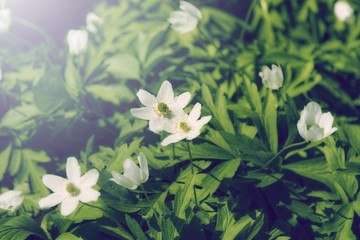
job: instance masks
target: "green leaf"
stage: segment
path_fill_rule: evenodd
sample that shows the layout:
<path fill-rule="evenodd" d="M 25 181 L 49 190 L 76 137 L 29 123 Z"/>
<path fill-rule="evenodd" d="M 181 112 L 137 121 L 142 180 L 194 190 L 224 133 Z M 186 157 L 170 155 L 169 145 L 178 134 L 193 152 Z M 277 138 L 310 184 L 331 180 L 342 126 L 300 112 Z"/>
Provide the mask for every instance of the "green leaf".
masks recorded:
<path fill-rule="evenodd" d="M 137 221 L 132 218 L 128 215 L 126 214 L 125 216 L 126 222 L 131 232 L 136 236 L 138 240 L 147 240 L 147 238 L 144 233 L 143 231 L 137 222 Z"/>
<path fill-rule="evenodd" d="M 63 233 L 56 238 L 55 240 L 80 240 L 83 238 L 80 238 L 68 232 L 64 232 L 66 233 Z"/>
<path fill-rule="evenodd" d="M 360 126 L 356 125 L 344 124 L 342 125 L 342 129 L 347 137 L 351 145 L 356 151 L 359 155 L 360 153 Z"/>
<path fill-rule="evenodd" d="M 10 159 L 12 148 L 12 143 L 10 143 L 6 148 L 1 151 L 0 156 L 0 182 L 3 178 L 4 174 L 5 173 Z"/>
<path fill-rule="evenodd" d="M 195 176 L 197 175 L 193 175 L 191 178 L 186 181 L 184 186 L 182 187 L 180 186 L 177 191 L 175 197 L 174 204 L 174 215 L 179 218 L 185 220 L 186 220 L 186 216 L 185 211 L 189 206 L 190 201 L 194 196 L 194 190 Z"/>
<path fill-rule="evenodd" d="M 38 224 L 38 223 L 34 221 L 34 220 L 27 216 L 20 216 L 12 218 L 11 218 L 7 221 L 6 222 L 1 224 L 0 227 L 0 239 L 15 240 L 24 240 L 28 238 L 29 236 L 34 235 L 39 237 L 42 239 L 47 239 L 46 235 L 45 234 Z"/>
<path fill-rule="evenodd" d="M 30 149 L 23 149 L 23 157 L 33 161 L 45 163 L 46 162 L 50 162 L 51 160 L 50 158 L 45 151 L 37 151 L 37 152 Z"/>
<path fill-rule="evenodd" d="M 277 101 L 276 97 L 272 94 L 270 88 L 267 97 L 266 106 L 264 112 L 264 123 L 265 129 L 269 143 L 271 151 L 276 154 L 278 150 L 278 142 L 277 121 Z"/>
<path fill-rule="evenodd" d="M 229 179 L 233 178 L 240 164 L 241 160 L 239 158 L 226 161 L 221 163 L 215 167 L 207 174 L 205 176 L 202 180 L 200 184 L 202 188 L 201 190 L 197 190 L 197 192 L 199 192 L 197 196 L 199 200 L 200 201 L 205 198 L 209 195 L 211 195 L 217 190 L 220 185 L 221 181 L 225 178 L 229 178 Z"/>
<path fill-rule="evenodd" d="M 130 102 L 134 100 L 135 99 L 135 95 L 131 92 L 127 86 L 120 84 L 103 85 L 101 84 L 93 84 L 91 85 L 86 87 L 86 90 L 92 94 L 96 99 L 100 99 L 104 101 L 113 103 L 115 105 L 119 105 L 121 102 L 121 100 L 125 100 L 126 102 Z"/>
<path fill-rule="evenodd" d="M 40 115 L 41 111 L 38 109 L 36 105 L 28 104 L 24 104 L 10 109 L 3 117 L 0 122 L 0 126 L 3 126 L 11 128 L 17 130 L 21 130 L 26 127 L 33 125 L 33 126 L 36 125 L 36 119 L 35 121 L 36 116 Z"/>
<path fill-rule="evenodd" d="M 75 67 L 73 63 L 72 58 L 69 57 L 67 63 L 64 76 L 65 78 L 65 87 L 69 95 L 73 100 L 78 101 L 78 97 L 80 92 L 82 92 L 82 86 L 81 77 L 78 71 Z"/>
<path fill-rule="evenodd" d="M 14 149 L 12 153 L 9 169 L 9 172 L 11 176 L 14 176 L 19 170 L 21 165 L 22 159 L 22 150 L 18 149 Z"/>
<path fill-rule="evenodd" d="M 256 169 L 248 172 L 246 176 L 243 177 L 249 179 L 254 179 L 259 181 L 261 182 L 257 182 L 256 187 L 261 188 L 267 187 L 268 186 L 276 182 L 282 178 L 284 174 L 280 173 L 268 173 L 264 172 L 260 169 Z"/>
<path fill-rule="evenodd" d="M 108 58 L 105 62 L 105 64 L 108 65 L 107 71 L 119 79 L 140 79 L 140 65 L 138 61 L 133 55 L 127 54 L 119 54 Z"/>

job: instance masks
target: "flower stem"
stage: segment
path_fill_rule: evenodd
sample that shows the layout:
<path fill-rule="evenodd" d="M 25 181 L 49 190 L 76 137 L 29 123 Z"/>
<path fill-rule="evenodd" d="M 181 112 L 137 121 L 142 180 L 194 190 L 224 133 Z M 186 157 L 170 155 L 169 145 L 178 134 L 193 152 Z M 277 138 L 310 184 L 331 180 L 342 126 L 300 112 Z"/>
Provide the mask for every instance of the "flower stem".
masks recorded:
<path fill-rule="evenodd" d="M 145 196 L 148 201 L 150 202 L 150 199 L 145 190 L 145 189 L 141 183 L 140 185 L 139 185 Z"/>
<path fill-rule="evenodd" d="M 191 172 L 193 176 L 194 174 L 193 165 L 193 161 L 190 148 L 189 141 L 186 141 L 188 148 L 188 149 L 190 160 Z"/>
<path fill-rule="evenodd" d="M 307 143 L 306 141 L 302 141 L 304 142 L 295 143 L 287 146 L 283 148 L 271 158 L 268 162 L 264 164 L 263 168 L 265 168 L 275 160 L 281 153 L 290 148 L 293 147 L 301 145 Z"/>
<path fill-rule="evenodd" d="M 46 41 L 50 43 L 53 42 L 50 36 L 42 29 L 33 23 L 32 23 L 21 18 L 16 17 L 14 20 L 15 21 L 22 25 L 31 29 L 43 36 Z"/>
<path fill-rule="evenodd" d="M 173 143 L 172 146 L 173 156 L 173 160 L 175 160 L 175 143 Z"/>

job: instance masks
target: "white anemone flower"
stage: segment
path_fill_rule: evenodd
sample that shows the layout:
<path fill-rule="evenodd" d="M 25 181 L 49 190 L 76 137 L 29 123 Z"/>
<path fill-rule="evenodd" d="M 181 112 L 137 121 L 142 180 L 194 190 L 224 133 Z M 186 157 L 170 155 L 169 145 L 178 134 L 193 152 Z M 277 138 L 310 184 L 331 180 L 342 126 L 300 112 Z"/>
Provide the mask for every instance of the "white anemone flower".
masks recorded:
<path fill-rule="evenodd" d="M 199 20 L 201 20 L 202 16 L 200 10 L 190 3 L 185 1 L 180 1 L 180 6 L 178 7 L 184 11 L 173 11 L 168 19 L 169 23 L 170 22 L 173 29 L 182 34 L 182 33 L 186 33 L 195 29 Z"/>
<path fill-rule="evenodd" d="M 86 49 L 88 44 L 88 35 L 87 31 L 83 30 L 77 30 L 71 29 L 70 31 L 69 29 L 67 36 L 67 40 L 69 48 L 69 53 L 73 55 L 78 55 Z"/>
<path fill-rule="evenodd" d="M 336 131 L 337 129 L 336 127 L 332 127 L 334 119 L 331 112 L 323 113 L 319 104 L 315 102 L 311 102 L 306 105 L 301 113 L 301 115 L 297 125 L 298 130 L 300 135 L 304 140 L 313 142 L 318 141 L 322 139 L 327 137 Z"/>
<path fill-rule="evenodd" d="M 283 75 L 281 67 L 273 64 L 271 71 L 269 67 L 265 66 L 262 67 L 262 72 L 259 72 L 259 75 L 262 79 L 262 83 L 267 87 L 271 89 L 277 90 L 278 89 L 283 85 Z"/>
<path fill-rule="evenodd" d="M 11 24 L 11 13 L 10 9 L 0 9 L 0 33 L 3 33 L 8 31 Z"/>
<path fill-rule="evenodd" d="M 343 1 L 337 1 L 334 6 L 334 12 L 336 16 L 340 21 L 343 21 L 347 20 L 351 18 L 353 14 L 353 10 L 352 8 L 347 2 Z"/>
<path fill-rule="evenodd" d="M 201 104 L 197 102 L 189 114 L 183 113 L 182 115 L 178 115 L 176 118 L 171 121 L 168 121 L 168 123 L 165 127 L 164 130 L 172 134 L 165 138 L 161 143 L 162 146 L 166 146 L 171 143 L 175 143 L 183 139 L 191 140 L 199 136 L 201 128 L 211 120 L 212 116 L 205 116 L 198 120 L 200 116 L 201 112 Z"/>
<path fill-rule="evenodd" d="M 51 190 L 54 191 L 50 195 L 40 200 L 39 203 L 40 208 L 49 208 L 61 203 L 61 208 L 60 212 L 62 216 L 67 216 L 73 212 L 77 208 L 79 201 L 85 203 L 97 200 L 101 193 L 92 188 L 96 183 L 99 177 L 99 172 L 95 169 L 90 170 L 81 177 L 81 172 L 80 167 L 76 158 L 74 157 L 69 157 L 67 160 L 66 169 L 67 179 L 62 177 L 50 174 L 44 175 L 42 179 L 43 183 Z"/>
<path fill-rule="evenodd" d="M 0 209 L 3 209 L 9 211 L 9 210 L 13 212 L 14 210 L 22 204 L 24 197 L 21 191 L 11 190 L 6 192 L 5 192 L 0 195 Z"/>
<path fill-rule="evenodd" d="M 140 101 L 146 107 L 138 108 L 134 108 L 130 109 L 131 114 L 139 119 L 149 120 L 149 129 L 155 133 L 160 132 L 168 119 L 171 119 L 179 113 L 183 112 L 183 108 L 187 105 L 190 100 L 191 96 L 189 92 L 182 93 L 182 94 L 174 98 L 174 94 L 172 86 L 169 81 L 164 81 L 162 84 L 156 97 L 148 92 L 141 89 L 136 93 Z"/>
<path fill-rule="evenodd" d="M 145 155 L 141 152 L 140 153 L 138 157 L 138 161 L 140 166 L 139 168 L 131 159 L 126 159 L 123 164 L 124 172 L 125 173 L 121 174 L 115 171 L 112 171 L 111 173 L 113 177 L 109 180 L 113 181 L 119 185 L 120 185 L 129 189 L 136 189 L 140 184 L 144 183 L 148 180 L 149 176 L 149 172 L 147 160 Z"/>
<path fill-rule="evenodd" d="M 103 19 L 94 13 L 92 12 L 91 12 L 86 15 L 86 27 L 89 32 L 96 33 L 97 31 L 96 23 L 97 24 L 103 24 Z"/>

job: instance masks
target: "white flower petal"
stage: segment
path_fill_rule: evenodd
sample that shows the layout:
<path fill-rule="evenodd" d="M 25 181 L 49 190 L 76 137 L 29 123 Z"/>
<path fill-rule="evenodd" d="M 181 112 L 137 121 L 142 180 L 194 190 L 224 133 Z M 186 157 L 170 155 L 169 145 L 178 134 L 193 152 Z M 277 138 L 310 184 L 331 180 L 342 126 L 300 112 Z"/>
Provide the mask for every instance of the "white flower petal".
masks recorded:
<path fill-rule="evenodd" d="M 166 146 L 171 143 L 175 143 L 185 138 L 186 136 L 185 134 L 179 133 L 175 133 L 177 134 L 172 134 L 165 138 L 161 143 L 162 146 Z"/>
<path fill-rule="evenodd" d="M 42 177 L 42 180 L 44 184 L 44 185 L 54 192 L 58 192 L 60 193 L 64 191 L 67 183 L 68 183 L 68 180 L 64 178 L 55 175 L 49 174 L 47 174 Z"/>
<path fill-rule="evenodd" d="M 109 180 L 113 181 L 119 185 L 120 185 L 126 188 L 131 189 L 136 189 L 137 187 L 137 185 L 131 180 L 121 174 L 117 173 L 116 171 L 112 171 L 111 173 L 113 177 Z"/>
<path fill-rule="evenodd" d="M 67 177 L 69 181 L 77 183 L 79 181 L 81 173 L 81 170 L 77 160 L 75 157 L 69 157 L 67 160 L 66 169 Z"/>
<path fill-rule="evenodd" d="M 98 180 L 99 176 L 99 172 L 95 169 L 91 169 L 83 175 L 80 179 L 80 187 L 81 189 L 90 188 L 96 184 Z"/>
<path fill-rule="evenodd" d="M 60 213 L 62 214 L 60 215 L 66 216 L 70 215 L 73 211 L 75 211 L 78 205 L 79 200 L 78 197 L 67 197 L 62 201 Z"/>
<path fill-rule="evenodd" d="M 97 201 L 98 197 L 100 196 L 100 192 L 97 191 L 91 188 L 89 188 L 82 191 L 78 197 L 81 202 L 85 203 L 93 201 Z"/>
<path fill-rule="evenodd" d="M 124 176 L 129 179 L 133 181 L 135 183 L 133 184 L 139 185 L 140 183 L 140 170 L 138 166 L 130 159 L 125 159 L 123 167 L 124 167 Z"/>
<path fill-rule="evenodd" d="M 40 208 L 49 208 L 54 206 L 58 204 L 64 200 L 67 196 L 63 194 L 55 193 L 53 193 L 44 198 L 40 199 L 39 204 Z"/>
<path fill-rule="evenodd" d="M 180 108 L 182 109 L 189 103 L 191 96 L 190 92 L 185 92 L 174 98 L 173 105 L 171 105 L 175 108 Z"/>
<path fill-rule="evenodd" d="M 337 1 L 334 6 L 334 11 L 336 16 L 340 21 L 344 21 L 350 18 L 353 14 L 353 10 L 352 8 L 347 2 L 343 1 Z"/>
<path fill-rule="evenodd" d="M 170 82 L 166 80 L 162 84 L 157 95 L 157 100 L 158 102 L 162 102 L 173 101 L 174 95 L 172 86 Z"/>
<path fill-rule="evenodd" d="M 140 167 L 140 182 L 143 183 L 147 181 L 149 176 L 149 172 L 147 159 L 143 152 L 140 152 L 139 157 L 138 155 L 138 160 Z"/>
<path fill-rule="evenodd" d="M 199 9 L 192 4 L 186 1 L 180 1 L 180 5 L 179 8 L 190 14 L 194 17 L 196 17 L 199 21 L 202 17 L 202 15 Z"/>
<path fill-rule="evenodd" d="M 158 118 L 158 117 L 153 109 L 154 108 L 148 107 L 144 107 L 140 108 L 134 108 L 130 109 L 131 114 L 135 117 L 138 118 L 145 120 L 149 120 L 153 119 Z"/>
<path fill-rule="evenodd" d="M 190 124 L 195 123 L 198 119 L 200 117 L 201 111 L 201 104 L 197 102 L 194 106 L 190 113 L 189 114 L 188 120 Z"/>
<path fill-rule="evenodd" d="M 149 120 L 149 127 L 150 131 L 155 132 L 153 133 L 158 133 L 163 130 L 164 127 L 166 123 L 166 120 L 161 117 L 160 117 L 153 119 Z"/>
<path fill-rule="evenodd" d="M 155 104 L 156 104 L 156 100 L 155 96 L 146 91 L 142 89 L 140 89 L 136 94 L 139 99 L 139 100 L 144 106 L 151 107 Z"/>
<path fill-rule="evenodd" d="M 70 29 L 67 36 L 67 40 L 69 47 L 69 52 L 70 54 L 77 55 L 84 51 L 87 47 L 88 41 L 88 35 L 87 31 L 83 30 L 78 30 Z"/>
<path fill-rule="evenodd" d="M 312 126 L 309 130 L 308 128 L 307 135 L 308 141 L 309 141 L 313 142 L 318 141 L 322 139 L 324 135 L 323 133 L 323 129 L 320 128 L 316 126 Z"/>
<path fill-rule="evenodd" d="M 24 197 L 21 191 L 11 190 L 6 192 L 5 192 L 0 195 L 0 207 L 1 209 L 13 211 L 22 204 Z"/>
<path fill-rule="evenodd" d="M 318 123 L 320 119 L 322 112 L 321 108 L 319 104 L 315 102 L 310 102 L 305 106 L 303 111 L 301 112 L 300 121 L 304 121 L 307 126 L 310 126 Z"/>

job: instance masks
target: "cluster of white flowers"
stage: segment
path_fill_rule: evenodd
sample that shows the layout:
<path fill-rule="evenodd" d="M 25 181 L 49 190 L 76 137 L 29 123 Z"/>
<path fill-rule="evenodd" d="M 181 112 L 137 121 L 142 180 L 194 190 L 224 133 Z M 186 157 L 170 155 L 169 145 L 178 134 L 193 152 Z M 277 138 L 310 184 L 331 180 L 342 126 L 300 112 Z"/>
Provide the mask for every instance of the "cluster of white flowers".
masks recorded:
<path fill-rule="evenodd" d="M 302 112 L 299 120 L 297 126 L 299 134 L 304 140 L 313 142 L 318 141 L 334 133 L 337 129 L 336 127 L 332 127 L 334 119 L 331 112 L 323 113 L 319 104 L 315 102 L 309 102 L 304 108 Z M 258 74 L 262 79 L 262 83 L 267 87 L 271 89 L 277 90 L 282 86 L 283 82 L 283 74 L 280 66 L 273 65 L 271 70 L 267 66 L 263 66 L 262 71 Z"/>
<path fill-rule="evenodd" d="M 77 29 L 79 30 L 71 29 L 69 30 L 67 36 L 67 41 L 69 48 L 69 53 L 72 55 L 78 55 L 86 50 L 88 43 L 88 31 L 92 33 L 96 33 L 97 31 L 96 24 L 101 24 L 103 23 L 103 19 L 94 13 L 93 14 L 92 12 L 87 14 L 86 19 L 87 26 L 86 27 L 87 30 Z"/>
<path fill-rule="evenodd" d="M 190 93 L 186 92 L 174 98 L 174 94 L 172 86 L 169 81 L 164 81 L 161 86 L 159 91 L 156 97 L 144 90 L 140 89 L 137 94 L 140 101 L 146 107 L 138 108 L 134 108 L 130 110 L 134 117 L 146 120 L 149 120 L 149 129 L 154 132 L 158 133 L 163 130 L 172 134 L 162 141 L 161 145 L 165 146 L 171 143 L 177 142 L 185 138 L 190 141 L 200 135 L 201 128 L 211 120 L 211 116 L 202 117 L 199 121 L 201 109 L 201 103 L 196 103 L 189 115 L 185 113 L 183 109 L 188 103 L 191 97 Z"/>

